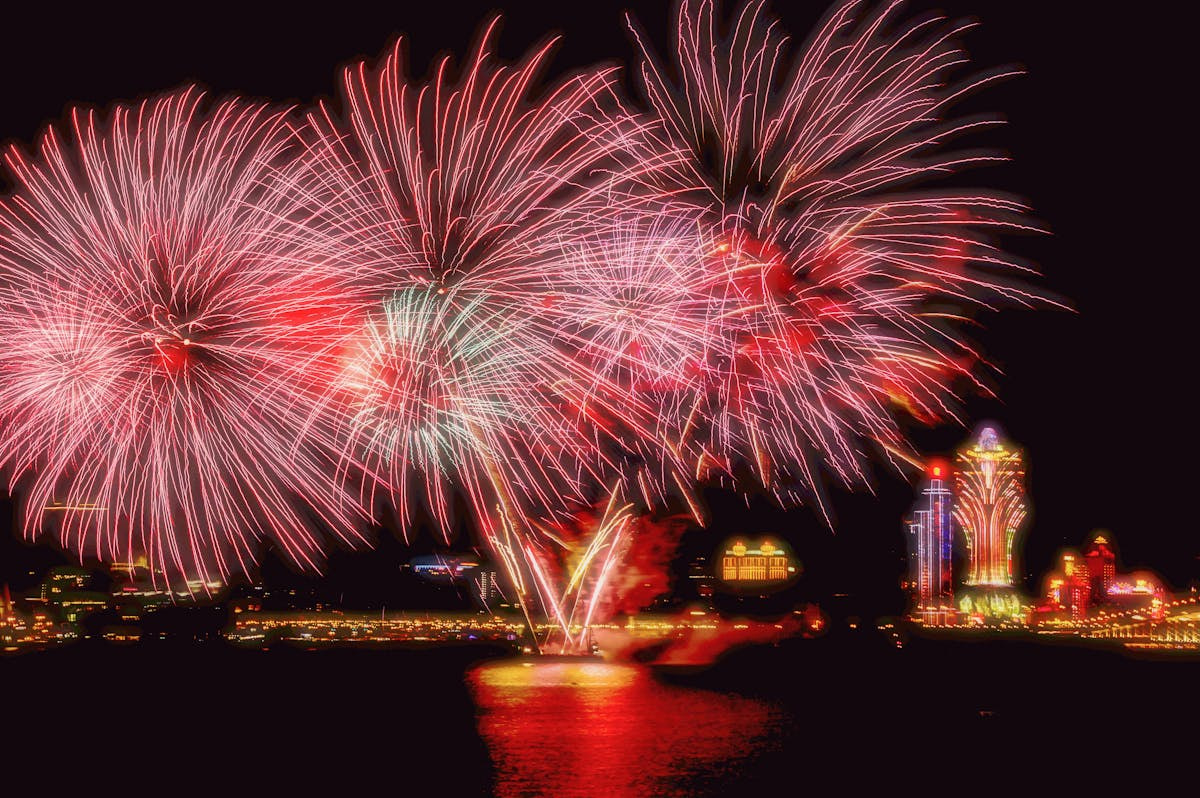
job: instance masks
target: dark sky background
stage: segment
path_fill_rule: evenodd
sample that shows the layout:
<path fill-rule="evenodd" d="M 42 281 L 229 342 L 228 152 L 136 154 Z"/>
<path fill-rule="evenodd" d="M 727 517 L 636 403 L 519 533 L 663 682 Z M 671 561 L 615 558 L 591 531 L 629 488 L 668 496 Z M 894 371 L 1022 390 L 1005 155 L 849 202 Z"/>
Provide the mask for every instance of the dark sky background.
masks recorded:
<path fill-rule="evenodd" d="M 971 399 L 966 418 L 995 421 L 1027 452 L 1033 517 L 1025 532 L 1024 568 L 1034 589 L 1061 545 L 1079 545 L 1094 528 L 1112 529 L 1124 565 L 1152 567 L 1178 588 L 1200 578 L 1200 543 L 1192 501 L 1196 439 L 1192 416 L 1195 253 L 1189 242 L 1194 228 L 1195 130 L 1186 120 L 1195 111 L 1193 22 L 1135 3 L 1118 13 L 1093 4 L 1005 0 L 911 2 L 915 14 L 935 8 L 982 23 L 964 41 L 980 70 L 1015 63 L 1028 73 L 966 100 L 961 112 L 1000 111 L 1010 124 L 970 142 L 1004 149 L 1013 162 L 970 172 L 968 183 L 1003 189 L 1026 198 L 1050 235 L 1009 238 L 1008 248 L 1040 266 L 1042 289 L 1070 300 L 1077 312 L 1013 310 L 987 318 L 976 339 L 1001 371 L 992 381 L 999 400 Z M 336 3 L 314 13 L 295 3 L 259 8 L 214 4 L 93 7 L 80 11 L 53 4 L 25 4 L 7 16 L 0 38 L 0 140 L 29 143 L 48 121 L 61 119 L 71 104 L 104 105 L 197 81 L 215 91 L 303 104 L 335 94 L 338 67 L 360 57 L 375 57 L 401 32 L 409 34 L 412 71 L 420 74 L 439 51 L 464 53 L 482 19 L 494 9 L 506 12 L 499 52 L 512 59 L 553 30 L 565 36 L 551 69 L 568 72 L 601 61 L 626 61 L 634 55 L 621 13 L 631 8 L 660 50 L 668 48 L 668 3 L 568 3 Z M 756 499 L 749 509 L 736 497 L 711 495 L 712 530 L 689 538 L 688 549 L 708 552 L 730 533 L 786 535 L 807 566 L 800 588 L 817 595 L 851 591 L 882 607 L 896 604 L 904 545 L 901 518 L 912 502 L 912 488 L 902 477 L 879 469 L 875 495 L 832 490 L 838 530 L 831 534 L 808 509 L 779 511 Z M 409 551 L 386 531 L 376 552 L 333 554 L 325 584 L 366 603 L 391 599 L 397 568 Z M 45 566 L 64 558 L 48 544 L 26 545 L 11 528 L 13 505 L 6 498 L 0 509 L 0 580 L 27 587 Z M 802 40 L 827 7 L 823 2 L 774 2 L 794 36 Z M 948 426 L 915 433 L 921 447 L 932 454 L 951 452 L 969 431 Z M 263 571 L 269 583 L 315 585 L 268 554 Z M 432 545 L 418 534 L 418 551 Z"/>

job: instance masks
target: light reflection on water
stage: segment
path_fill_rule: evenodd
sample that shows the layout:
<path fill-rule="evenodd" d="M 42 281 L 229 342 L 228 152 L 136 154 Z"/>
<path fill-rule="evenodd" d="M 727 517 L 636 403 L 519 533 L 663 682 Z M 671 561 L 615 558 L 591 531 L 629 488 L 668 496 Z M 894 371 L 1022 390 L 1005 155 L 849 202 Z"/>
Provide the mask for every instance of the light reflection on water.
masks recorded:
<path fill-rule="evenodd" d="M 467 681 L 477 703 L 479 730 L 495 765 L 495 789 L 497 796 L 688 796 L 714 794 L 720 783 L 733 782 L 754 755 L 779 747 L 784 720 L 783 711 L 763 700 L 662 683 L 641 667 L 594 662 L 503 662 L 486 664 L 469 672 Z"/>

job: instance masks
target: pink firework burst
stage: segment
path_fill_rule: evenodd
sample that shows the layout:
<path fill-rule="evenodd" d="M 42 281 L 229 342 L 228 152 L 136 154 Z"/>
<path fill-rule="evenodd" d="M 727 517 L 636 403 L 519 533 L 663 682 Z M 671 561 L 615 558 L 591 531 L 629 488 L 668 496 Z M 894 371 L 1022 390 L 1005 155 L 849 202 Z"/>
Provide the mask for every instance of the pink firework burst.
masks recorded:
<path fill-rule="evenodd" d="M 997 195 L 938 187 L 916 192 L 914 183 L 993 158 L 945 151 L 947 139 L 995 120 L 944 121 L 954 99 L 998 75 L 953 86 L 949 76 L 966 58 L 952 41 L 962 31 L 937 19 L 896 27 L 893 2 L 868 15 L 858 1 L 838 4 L 802 50 L 789 57 L 787 38 L 760 1 L 746 4 L 727 27 L 709 0 L 685 0 L 678 9 L 675 64 L 669 69 L 642 44 L 641 78 L 648 98 L 665 130 L 665 146 L 688 154 L 669 188 L 677 198 L 689 197 L 705 215 L 709 279 L 720 314 L 710 317 L 723 348 L 710 358 L 696 398 L 699 419 L 680 444 L 696 453 L 698 474 L 719 463 L 729 472 L 746 463 L 764 485 L 795 498 L 819 491 L 822 468 L 851 484 L 865 480 L 866 440 L 902 457 L 907 447 L 894 414 L 902 407 L 923 420 L 954 418 L 956 384 L 978 382 L 972 374 L 981 357 L 953 330 L 962 308 L 999 301 L 1029 303 L 1035 299 L 1005 276 L 1025 269 L 994 247 L 989 231 L 1020 226 L 1021 204 Z"/>
<path fill-rule="evenodd" d="M 451 485 L 468 495 L 473 515 L 523 597 L 536 589 L 545 610 L 553 615 L 557 591 L 534 569 L 534 550 L 547 543 L 527 524 L 530 519 L 562 517 L 593 498 L 622 466 L 620 455 L 630 431 L 654 427 L 655 414 L 587 352 L 576 331 L 585 279 L 567 262 L 578 253 L 595 252 L 641 201 L 639 187 L 674 154 L 656 155 L 645 148 L 644 123 L 624 110 L 615 94 L 613 69 L 585 71 L 540 90 L 537 79 L 551 47 L 549 43 L 515 65 L 498 64 L 490 54 L 494 21 L 460 71 L 441 60 L 425 83 L 407 78 L 401 42 L 373 70 L 361 63 L 345 71 L 345 122 L 323 107 L 312 115 L 310 200 L 323 211 L 316 233 L 344 253 L 349 290 L 361 308 L 360 329 L 348 344 L 343 378 L 334 382 L 328 401 L 345 420 L 344 461 L 361 464 L 363 503 L 374 509 L 380 488 L 399 509 L 403 528 L 410 526 L 414 496 L 427 504 L 445 533 L 450 533 Z"/>
<path fill-rule="evenodd" d="M 401 41 L 373 72 L 360 63 L 345 74 L 347 125 L 323 108 L 312 117 L 314 174 L 322 179 L 309 190 L 328 220 L 321 233 L 346 253 L 352 289 L 362 309 L 362 331 L 349 347 L 348 374 L 335 398 L 352 422 L 347 457 L 366 459 L 368 492 L 378 483 L 393 491 L 403 510 L 412 483 L 424 483 L 439 520 L 448 521 L 444 477 L 482 495 L 495 490 L 484 471 L 496 467 L 506 493 L 533 511 L 564 506 L 564 499 L 582 496 L 592 477 L 605 470 L 605 456 L 595 437 L 613 419 L 628 420 L 632 412 L 610 398 L 627 398 L 621 386 L 582 357 L 564 330 L 578 315 L 570 300 L 582 283 L 568 266 L 569 252 L 590 251 L 614 229 L 613 219 L 635 203 L 638 176 L 657 167 L 635 156 L 643 129 L 616 101 L 611 70 L 584 72 L 537 94 L 536 78 L 551 49 L 549 43 L 516 66 L 497 64 L 489 53 L 494 21 L 456 80 L 448 60 L 438 63 L 429 83 L 406 79 Z M 402 358 L 400 367 L 382 367 L 381 359 Z M 481 518 L 494 498 L 477 500 Z"/>
<path fill-rule="evenodd" d="M 358 513 L 333 481 L 332 427 L 313 413 L 321 369 L 339 338 L 338 311 L 344 301 L 323 260 L 293 234 L 300 217 L 294 185 L 300 177 L 294 133 L 286 113 L 232 100 L 208 108 L 200 91 L 188 89 L 108 113 L 74 111 L 66 135 L 50 128 L 33 155 L 12 148 L 4 157 L 17 189 L 0 208 L 0 463 L 23 489 L 26 534 L 54 525 L 65 547 L 106 560 L 146 556 L 155 575 L 210 581 L 253 566 L 260 539 L 268 539 L 298 565 L 316 567 L 324 533 L 352 542 Z"/>

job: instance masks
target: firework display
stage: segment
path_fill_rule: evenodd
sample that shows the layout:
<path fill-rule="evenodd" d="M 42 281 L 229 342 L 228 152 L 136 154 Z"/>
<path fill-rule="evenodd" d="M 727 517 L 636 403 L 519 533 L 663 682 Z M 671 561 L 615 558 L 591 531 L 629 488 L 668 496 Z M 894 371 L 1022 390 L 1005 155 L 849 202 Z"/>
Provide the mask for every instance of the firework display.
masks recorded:
<path fill-rule="evenodd" d="M 311 412 L 322 364 L 337 338 L 330 319 L 344 303 L 322 262 L 297 256 L 304 249 L 280 222 L 299 212 L 288 190 L 298 177 L 287 114 L 232 100 L 206 110 L 202 93 L 186 90 L 101 116 L 78 110 L 65 137 L 50 129 L 33 157 L 13 148 L 4 158 L 19 190 L 0 207 L 0 456 L 22 494 L 25 527 L 31 536 L 52 522 L 64 546 L 107 561 L 145 556 L 156 576 L 213 580 L 254 564 L 261 539 L 271 540 L 289 559 L 312 568 L 318 562 L 324 533 L 355 541 L 358 513 L 334 480 L 333 426 Z"/>
<path fill-rule="evenodd" d="M 144 551 L 168 576 L 227 574 L 252 568 L 260 540 L 270 540 L 299 565 L 317 566 L 324 536 L 355 542 L 366 520 L 391 507 L 404 533 L 428 518 L 449 540 L 458 498 L 506 574 L 518 604 L 559 626 L 558 648 L 576 651 L 642 515 L 654 508 L 685 509 L 702 522 L 696 486 L 716 480 L 748 491 L 754 482 L 787 503 L 820 498 L 825 474 L 850 485 L 867 481 L 870 456 L 910 458 L 897 413 L 929 423 L 955 419 L 955 392 L 978 387 L 980 356 L 953 328 L 971 308 L 1035 299 L 1007 277 L 1023 268 L 991 243 L 992 232 L 1021 226 L 1022 205 L 1004 196 L 915 185 L 992 157 L 943 150 L 946 140 L 993 120 L 946 121 L 950 104 L 997 74 L 956 86 L 949 81 L 966 58 L 953 42 L 960 29 L 938 20 L 898 26 L 893 3 L 872 11 L 853 1 L 836 5 L 805 47 L 793 48 L 762 2 L 751 2 L 725 21 L 710 1 L 688 0 L 679 6 L 673 57 L 659 58 L 634 23 L 645 110 L 621 95 L 619 69 L 597 68 L 542 84 L 553 41 L 510 65 L 493 56 L 494 20 L 461 66 L 442 58 L 424 80 L 409 76 L 402 39 L 374 65 L 360 62 L 344 70 L 342 100 L 297 116 L 234 100 L 208 108 L 192 88 L 102 115 L 74 112 L 68 145 L 51 129 L 34 156 L 13 148 L 5 158 L 16 188 L 0 205 L 0 459 L 24 501 L 27 534 L 38 535 L 53 508 L 59 537 L 70 549 L 109 560 Z"/>
<path fill-rule="evenodd" d="M 346 291 L 361 307 L 361 332 L 347 340 L 345 376 L 329 386 L 328 406 L 344 419 L 344 474 L 359 485 L 365 508 L 395 504 L 402 528 L 411 525 L 417 495 L 448 538 L 454 490 L 465 493 L 474 519 L 525 606 L 532 602 L 557 618 L 563 598 L 545 573 L 547 539 L 531 530 L 534 519 L 552 523 L 594 500 L 625 467 L 622 454 L 658 416 L 636 397 L 610 355 L 624 322 L 575 265 L 602 251 L 615 230 L 652 199 L 645 176 L 675 156 L 650 150 L 641 122 L 623 108 L 615 93 L 612 70 L 587 71 L 534 94 L 534 80 L 548 54 L 550 44 L 513 66 L 497 62 L 491 54 L 493 23 L 461 70 L 443 60 L 425 84 L 406 78 L 402 41 L 373 70 L 361 63 L 345 71 L 345 120 L 323 107 L 311 114 L 314 215 L 308 232 L 344 254 Z M 630 250 L 639 253 L 656 234 L 635 219 Z"/>

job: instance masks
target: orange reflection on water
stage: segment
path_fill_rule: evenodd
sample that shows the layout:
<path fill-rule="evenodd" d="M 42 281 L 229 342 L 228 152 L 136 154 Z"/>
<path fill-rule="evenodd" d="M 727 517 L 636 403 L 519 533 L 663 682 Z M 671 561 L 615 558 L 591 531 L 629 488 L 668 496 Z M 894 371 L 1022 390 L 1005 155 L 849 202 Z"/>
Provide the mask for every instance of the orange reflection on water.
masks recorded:
<path fill-rule="evenodd" d="M 475 669 L 467 676 L 479 712 L 479 728 L 496 768 L 495 789 L 498 796 L 684 796 L 704 792 L 704 784 L 733 780 L 749 756 L 776 744 L 782 714 L 768 703 L 745 697 L 660 683 L 645 668 L 587 661 L 578 663 L 542 662 L 491 663 Z"/>

